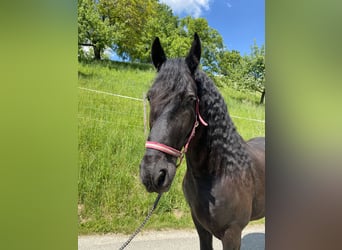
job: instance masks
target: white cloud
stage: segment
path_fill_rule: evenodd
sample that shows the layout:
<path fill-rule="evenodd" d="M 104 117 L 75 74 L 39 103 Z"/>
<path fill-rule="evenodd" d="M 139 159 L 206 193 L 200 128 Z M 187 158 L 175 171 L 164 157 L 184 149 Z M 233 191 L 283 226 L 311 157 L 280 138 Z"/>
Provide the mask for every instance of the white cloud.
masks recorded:
<path fill-rule="evenodd" d="M 171 7 L 171 8 L 175 14 L 179 14 L 184 13 L 190 15 L 194 17 L 198 17 L 201 16 L 203 10 L 207 11 L 211 8 L 209 8 L 209 4 L 210 0 L 160 0 L 161 3 L 164 3 Z"/>

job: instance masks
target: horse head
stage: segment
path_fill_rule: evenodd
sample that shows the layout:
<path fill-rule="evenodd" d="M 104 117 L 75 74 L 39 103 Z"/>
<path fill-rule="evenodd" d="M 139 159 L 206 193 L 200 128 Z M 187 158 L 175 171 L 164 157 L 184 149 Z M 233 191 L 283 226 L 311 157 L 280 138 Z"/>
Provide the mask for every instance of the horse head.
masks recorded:
<path fill-rule="evenodd" d="M 151 53 L 153 63 L 158 73 L 151 88 L 148 92 L 147 97 L 150 103 L 150 132 L 148 137 L 146 146 L 147 148 L 140 165 L 140 177 L 148 192 L 156 192 L 160 193 L 168 191 L 175 175 L 177 166 L 177 160 L 183 153 L 182 148 L 189 143 L 195 129 L 198 115 L 196 109 L 198 109 L 197 87 L 194 78 L 194 74 L 199 64 L 201 53 L 201 46 L 199 38 L 196 33 L 193 42 L 189 52 L 186 58 L 172 59 L 168 60 L 158 38 L 154 40 Z"/>

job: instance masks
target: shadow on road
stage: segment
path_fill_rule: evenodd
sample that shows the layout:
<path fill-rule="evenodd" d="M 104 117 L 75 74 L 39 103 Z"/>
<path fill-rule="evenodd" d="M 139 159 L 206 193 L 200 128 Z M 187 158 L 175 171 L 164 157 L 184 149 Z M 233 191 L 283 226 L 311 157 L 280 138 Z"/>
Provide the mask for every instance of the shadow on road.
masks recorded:
<path fill-rule="evenodd" d="M 264 250 L 265 248 L 265 234 L 263 233 L 251 233 L 246 235 L 242 238 L 241 245 L 241 250 Z"/>

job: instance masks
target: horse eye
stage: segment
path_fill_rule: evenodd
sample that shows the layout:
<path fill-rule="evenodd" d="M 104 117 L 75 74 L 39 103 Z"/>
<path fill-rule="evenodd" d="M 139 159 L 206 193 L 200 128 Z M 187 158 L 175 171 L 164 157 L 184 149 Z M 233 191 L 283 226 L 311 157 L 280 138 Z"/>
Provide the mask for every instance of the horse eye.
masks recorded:
<path fill-rule="evenodd" d="M 190 102 L 193 102 L 197 100 L 196 96 L 188 96 L 187 100 Z"/>

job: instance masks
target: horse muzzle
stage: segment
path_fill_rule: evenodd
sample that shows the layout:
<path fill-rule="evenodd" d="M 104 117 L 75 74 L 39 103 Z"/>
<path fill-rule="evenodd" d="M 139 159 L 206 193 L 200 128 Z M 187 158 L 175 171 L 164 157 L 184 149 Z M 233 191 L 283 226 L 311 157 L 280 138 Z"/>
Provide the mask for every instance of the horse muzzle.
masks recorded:
<path fill-rule="evenodd" d="M 167 192 L 170 188 L 176 172 L 176 166 L 174 162 L 168 161 L 166 157 L 160 153 L 157 155 L 145 155 L 140 165 L 140 174 L 141 180 L 148 192 L 153 192 L 160 193 Z"/>

